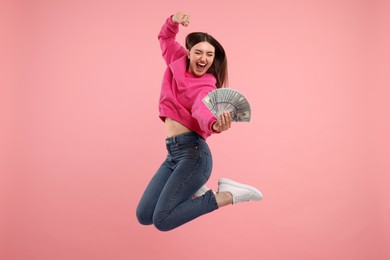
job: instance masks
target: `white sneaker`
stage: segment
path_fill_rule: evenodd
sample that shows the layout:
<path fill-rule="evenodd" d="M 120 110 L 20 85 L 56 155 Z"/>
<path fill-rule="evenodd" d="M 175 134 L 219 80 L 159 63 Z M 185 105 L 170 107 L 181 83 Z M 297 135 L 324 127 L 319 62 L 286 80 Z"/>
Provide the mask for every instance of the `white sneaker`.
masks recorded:
<path fill-rule="evenodd" d="M 194 194 L 194 195 L 194 196 L 199 197 L 203 195 L 208 191 L 211 189 L 204 185 Z"/>
<path fill-rule="evenodd" d="M 259 190 L 254 187 L 236 182 L 229 179 L 224 178 L 220 178 L 218 182 L 219 185 L 218 192 L 229 192 L 232 194 L 233 198 L 233 204 L 236 204 L 241 202 L 250 201 L 252 200 L 259 201 L 263 198 L 262 194 Z"/>

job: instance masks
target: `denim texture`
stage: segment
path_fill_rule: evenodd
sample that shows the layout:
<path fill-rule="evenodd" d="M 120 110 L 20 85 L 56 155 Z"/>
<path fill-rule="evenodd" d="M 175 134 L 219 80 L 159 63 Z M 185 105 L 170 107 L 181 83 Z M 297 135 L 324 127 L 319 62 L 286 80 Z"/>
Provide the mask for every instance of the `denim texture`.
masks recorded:
<path fill-rule="evenodd" d="M 137 220 L 144 225 L 149 225 L 153 224 L 158 230 L 165 231 L 171 230 L 184 224 L 200 216 L 213 211 L 218 208 L 214 193 L 210 190 L 202 196 L 195 198 L 191 197 L 204 185 L 210 177 L 212 168 L 212 156 L 208 146 L 204 139 L 194 132 L 191 132 L 166 139 L 167 157 L 149 183 L 144 192 L 136 210 Z"/>

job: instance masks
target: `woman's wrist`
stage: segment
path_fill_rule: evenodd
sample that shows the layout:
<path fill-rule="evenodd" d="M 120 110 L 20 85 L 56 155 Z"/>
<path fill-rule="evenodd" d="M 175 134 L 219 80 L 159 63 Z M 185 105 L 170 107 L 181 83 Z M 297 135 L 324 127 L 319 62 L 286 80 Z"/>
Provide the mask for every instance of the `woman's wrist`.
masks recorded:
<path fill-rule="evenodd" d="M 221 132 L 217 129 L 219 129 L 218 125 L 218 121 L 217 121 L 213 123 L 212 126 L 212 131 L 217 133 Z"/>

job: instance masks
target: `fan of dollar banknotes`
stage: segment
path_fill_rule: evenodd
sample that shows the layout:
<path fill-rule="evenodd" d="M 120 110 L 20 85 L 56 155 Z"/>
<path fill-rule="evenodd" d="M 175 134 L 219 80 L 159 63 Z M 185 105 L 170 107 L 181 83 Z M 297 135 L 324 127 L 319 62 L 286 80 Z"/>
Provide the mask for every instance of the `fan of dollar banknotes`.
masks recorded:
<path fill-rule="evenodd" d="M 233 89 L 227 88 L 220 88 L 210 92 L 202 101 L 218 119 L 223 112 L 230 112 L 232 119 L 232 121 L 239 122 L 250 122 L 251 112 L 250 106 L 247 100 L 242 94 L 237 91 Z"/>

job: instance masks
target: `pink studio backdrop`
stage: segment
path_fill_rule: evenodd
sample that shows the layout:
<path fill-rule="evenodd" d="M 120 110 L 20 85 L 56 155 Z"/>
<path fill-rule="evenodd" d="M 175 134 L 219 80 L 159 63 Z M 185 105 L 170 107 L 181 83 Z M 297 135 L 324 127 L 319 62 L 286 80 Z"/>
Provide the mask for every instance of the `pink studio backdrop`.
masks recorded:
<path fill-rule="evenodd" d="M 1 126 L 0 259 L 8 260 L 149 259 L 300 259 L 381 260 L 390 259 L 390 161 L 390 75 L 390 1 L 346 1 L 221 1 L 181 1 L 177 0 L 155 1 L 99 1 L 5 0 L 0 3 Z M 165 155 L 164 128 L 157 115 L 157 104 L 164 67 L 156 37 L 162 24 L 169 15 L 181 9 L 191 13 L 191 26 L 181 30 L 178 40 L 182 42 L 186 34 L 192 31 L 206 31 L 215 36 L 226 48 L 229 61 L 230 86 L 247 95 L 253 110 L 253 121 L 248 124 L 236 124 L 228 132 L 210 137 L 208 141 L 214 155 L 214 171 L 208 185 L 216 190 L 218 178 L 226 177 L 257 186 L 265 195 L 261 203 L 245 203 L 221 209 L 170 232 L 160 232 L 153 228 L 139 225 L 135 217 L 135 208 L 144 188 Z"/>

